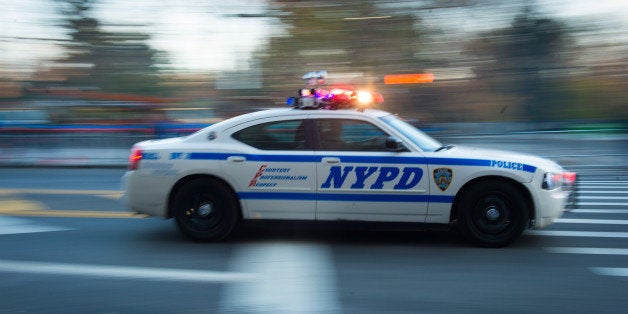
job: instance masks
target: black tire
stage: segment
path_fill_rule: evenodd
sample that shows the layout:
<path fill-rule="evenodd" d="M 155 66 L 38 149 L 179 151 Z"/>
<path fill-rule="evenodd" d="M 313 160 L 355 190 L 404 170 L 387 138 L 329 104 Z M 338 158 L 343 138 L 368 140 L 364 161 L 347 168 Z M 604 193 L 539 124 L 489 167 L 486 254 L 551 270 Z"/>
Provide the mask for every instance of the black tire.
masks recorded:
<path fill-rule="evenodd" d="M 525 229 L 529 220 L 529 211 L 526 200 L 519 189 L 512 184 L 507 182 L 494 180 L 496 181 L 485 181 L 476 183 L 464 191 L 457 205 L 458 223 L 458 229 L 467 240 L 477 245 L 485 247 L 502 247 L 511 243 L 519 237 Z"/>
<path fill-rule="evenodd" d="M 192 239 L 199 241 L 219 241 L 225 239 L 231 232 L 237 224 L 239 217 L 238 211 L 239 211 L 238 201 L 232 190 L 217 180 L 206 178 L 201 179 L 195 179 L 184 184 L 176 193 L 173 199 L 172 207 L 175 220 L 180 231 L 185 235 Z"/>

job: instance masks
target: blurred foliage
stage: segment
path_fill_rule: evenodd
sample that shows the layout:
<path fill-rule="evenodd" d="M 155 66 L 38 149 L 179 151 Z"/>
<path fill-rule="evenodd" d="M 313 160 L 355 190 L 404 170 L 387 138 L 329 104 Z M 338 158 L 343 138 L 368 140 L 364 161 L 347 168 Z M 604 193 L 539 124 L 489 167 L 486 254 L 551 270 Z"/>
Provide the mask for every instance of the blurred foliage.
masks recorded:
<path fill-rule="evenodd" d="M 262 60 L 265 86 L 269 90 L 285 93 L 287 84 L 291 91 L 303 86 L 300 78 L 305 72 L 319 70 L 329 70 L 330 76 L 339 75 L 343 83 L 356 83 L 364 85 L 371 85 L 381 80 L 385 74 L 410 70 L 419 68 L 419 60 L 415 57 L 422 34 L 415 25 L 416 21 L 411 13 L 405 13 L 392 15 L 384 10 L 377 8 L 375 4 L 382 1 L 348 1 L 340 3 L 336 1 L 308 1 L 298 2 L 276 1 L 282 11 L 281 20 L 288 28 L 289 36 L 272 38 L 269 47 Z"/>
<path fill-rule="evenodd" d="M 103 30 L 100 22 L 89 14 L 92 9 L 93 0 L 64 0 L 69 4 L 69 8 L 62 13 L 66 20 L 62 27 L 67 28 L 71 39 L 65 46 L 68 52 L 66 57 L 56 61 L 66 75 L 64 86 L 81 89 L 96 89 L 107 92 L 152 95 L 162 95 L 165 91 L 159 87 L 161 81 L 158 70 L 155 64 L 158 52 L 148 46 L 147 42 L 149 35 L 136 32 L 108 32 Z"/>
<path fill-rule="evenodd" d="M 49 0 L 63 4 L 61 27 L 66 30 L 68 40 L 47 39 L 53 44 L 62 46 L 65 54 L 52 61 L 56 66 L 39 68 L 30 79 L 0 77 L 0 96 L 11 101 L 32 96 L 55 98 L 58 94 L 40 92 L 60 89 L 97 92 L 101 94 L 78 94 L 93 97 L 105 95 L 104 101 L 138 102 L 213 108 L 231 115 L 279 104 L 305 85 L 300 76 L 309 71 L 329 70 L 329 83 L 344 83 L 377 90 L 385 96 L 385 109 L 427 122 L 470 121 L 628 120 L 628 57 L 627 42 L 600 40 L 599 29 L 587 29 L 585 21 L 562 20 L 540 13 L 534 3 L 524 0 L 507 1 L 481 0 L 422 1 L 358 0 L 338 1 L 330 0 L 304 1 L 270 0 L 265 13 L 234 15 L 242 19 L 277 19 L 282 29 L 260 46 L 249 64 L 230 73 L 189 72 L 168 68 L 168 55 L 149 46 L 153 34 L 140 31 L 144 25 L 124 25 L 106 24 L 95 17 L 99 0 Z M 476 33 L 455 25 L 466 15 L 482 11 L 509 23 Z M 434 72 L 436 80 L 429 84 L 384 85 L 384 74 Z M 199 16 L 225 13 L 208 11 L 198 12 Z M 203 2 L 194 8 L 205 8 Z M 128 97 L 140 94 L 143 98 Z M 475 26 L 485 22 L 476 20 Z"/>
<path fill-rule="evenodd" d="M 469 52 L 484 61 L 473 68 L 477 79 L 487 81 L 496 92 L 512 94 L 521 100 L 526 117 L 536 120 L 555 119 L 555 115 L 551 114 L 557 106 L 561 106 L 561 100 L 569 99 L 569 93 L 561 92 L 556 83 L 563 74 L 559 73 L 568 67 L 567 62 L 573 49 L 573 40 L 567 26 L 555 20 L 539 17 L 531 7 L 526 7 L 523 12 L 517 15 L 509 28 L 495 30 L 480 34 L 480 38 L 473 41 L 469 44 Z"/>

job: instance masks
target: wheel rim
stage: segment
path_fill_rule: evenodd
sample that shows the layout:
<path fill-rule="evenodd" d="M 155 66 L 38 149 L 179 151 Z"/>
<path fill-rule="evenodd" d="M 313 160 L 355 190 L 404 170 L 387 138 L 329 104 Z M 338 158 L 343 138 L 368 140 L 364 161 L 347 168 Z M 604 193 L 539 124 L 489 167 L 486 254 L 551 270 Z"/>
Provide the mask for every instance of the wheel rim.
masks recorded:
<path fill-rule="evenodd" d="M 195 230 L 206 231 L 220 227 L 222 221 L 224 216 L 224 211 L 221 205 L 223 203 L 213 195 L 209 194 L 199 194 L 190 201 L 188 208 L 183 212 L 182 219 L 183 223 Z"/>
<path fill-rule="evenodd" d="M 510 227 L 513 226 L 513 220 L 517 218 L 514 216 L 516 211 L 513 208 L 508 199 L 503 196 L 494 194 L 489 194 L 479 199 L 472 211 L 472 220 L 475 226 L 481 233 L 493 235 L 497 235 L 509 231 Z"/>

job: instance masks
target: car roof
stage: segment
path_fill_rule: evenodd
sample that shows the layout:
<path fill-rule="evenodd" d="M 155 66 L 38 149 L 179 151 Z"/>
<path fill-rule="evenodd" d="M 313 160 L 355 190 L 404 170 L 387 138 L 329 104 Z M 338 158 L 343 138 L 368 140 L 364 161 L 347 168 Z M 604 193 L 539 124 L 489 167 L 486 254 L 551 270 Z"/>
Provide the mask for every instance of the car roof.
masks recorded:
<path fill-rule="evenodd" d="M 361 117 L 375 118 L 383 116 L 391 115 L 391 113 L 385 111 L 374 109 L 366 109 L 363 111 L 359 111 L 355 109 L 323 110 L 324 109 L 310 110 L 290 108 L 273 108 L 244 114 L 228 119 L 212 125 L 196 133 L 198 135 L 212 131 L 221 132 L 233 127 L 246 123 L 260 119 L 293 117 L 296 119 L 301 118 L 305 118 L 308 116 L 315 116 L 319 118 L 323 118 L 327 117 L 331 118 L 338 117 Z M 194 134 L 190 136 L 194 137 Z"/>
<path fill-rule="evenodd" d="M 355 109 L 323 110 L 325 109 L 312 110 L 289 108 L 276 108 L 272 109 L 268 109 L 247 114 L 235 118 L 241 117 L 247 120 L 271 117 L 286 116 L 305 116 L 309 115 L 326 116 L 345 116 L 349 115 L 354 116 L 367 116 L 376 117 L 390 115 L 391 113 L 375 109 L 366 109 L 363 111 L 359 111 Z"/>

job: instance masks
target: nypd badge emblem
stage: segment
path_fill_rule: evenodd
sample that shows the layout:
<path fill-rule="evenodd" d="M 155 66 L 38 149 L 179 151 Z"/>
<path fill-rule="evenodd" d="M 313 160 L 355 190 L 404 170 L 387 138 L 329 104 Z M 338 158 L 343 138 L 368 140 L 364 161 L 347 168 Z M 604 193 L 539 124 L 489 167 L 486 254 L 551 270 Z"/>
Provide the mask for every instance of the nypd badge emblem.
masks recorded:
<path fill-rule="evenodd" d="M 452 181 L 453 177 L 453 173 L 452 169 L 446 168 L 436 168 L 438 169 L 434 169 L 433 174 L 434 180 L 436 185 L 443 191 L 445 191 L 449 186 Z"/>

